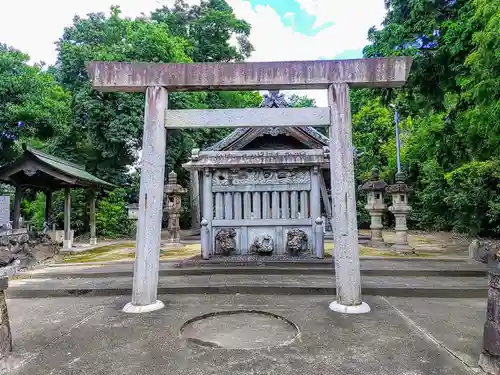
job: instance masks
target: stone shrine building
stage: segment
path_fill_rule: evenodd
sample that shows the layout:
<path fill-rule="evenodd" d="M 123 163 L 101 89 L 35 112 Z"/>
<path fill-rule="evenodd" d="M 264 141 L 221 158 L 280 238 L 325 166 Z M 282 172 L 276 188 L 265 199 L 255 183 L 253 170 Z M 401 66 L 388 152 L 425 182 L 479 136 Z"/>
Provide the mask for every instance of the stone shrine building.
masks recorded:
<path fill-rule="evenodd" d="M 200 228 L 200 222 L 203 218 L 208 220 L 212 239 L 212 256 L 226 252 L 221 247 L 222 237 L 226 238 L 226 243 L 233 243 L 234 249 L 231 253 L 235 255 L 265 254 L 284 255 L 292 252 L 287 246 L 288 237 L 294 234 L 305 239 L 301 253 L 313 254 L 315 220 L 324 217 L 328 228 L 332 205 L 329 198 L 329 139 L 314 127 L 284 127 L 238 128 L 220 141 L 202 150 L 194 149 L 190 161 L 182 166 L 191 171 L 192 228 Z M 286 108 L 291 106 L 285 95 L 275 90 L 264 95 L 260 108 Z"/>

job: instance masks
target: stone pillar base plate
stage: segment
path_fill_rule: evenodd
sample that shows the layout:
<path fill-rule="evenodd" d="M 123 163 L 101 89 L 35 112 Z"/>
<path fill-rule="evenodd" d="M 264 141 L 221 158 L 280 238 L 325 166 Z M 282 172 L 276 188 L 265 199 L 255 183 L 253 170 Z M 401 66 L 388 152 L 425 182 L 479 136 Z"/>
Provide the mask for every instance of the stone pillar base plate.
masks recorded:
<path fill-rule="evenodd" d="M 363 302 L 359 305 L 351 306 L 343 305 L 339 304 L 336 300 L 329 305 L 330 310 L 341 313 L 348 314 L 358 314 L 369 313 L 371 310 L 370 306 L 367 303 Z"/>
<path fill-rule="evenodd" d="M 93 246 L 97 245 L 97 238 L 90 238 L 90 241 L 89 242 L 91 246 Z"/>
<path fill-rule="evenodd" d="M 72 241 L 70 240 L 63 240 L 63 249 L 71 249 L 72 247 Z"/>
<path fill-rule="evenodd" d="M 131 302 L 126 304 L 123 308 L 122 311 L 126 313 L 137 314 L 150 312 L 162 309 L 164 306 L 163 302 L 162 302 L 158 300 L 157 301 L 151 304 L 147 305 L 135 305 Z"/>

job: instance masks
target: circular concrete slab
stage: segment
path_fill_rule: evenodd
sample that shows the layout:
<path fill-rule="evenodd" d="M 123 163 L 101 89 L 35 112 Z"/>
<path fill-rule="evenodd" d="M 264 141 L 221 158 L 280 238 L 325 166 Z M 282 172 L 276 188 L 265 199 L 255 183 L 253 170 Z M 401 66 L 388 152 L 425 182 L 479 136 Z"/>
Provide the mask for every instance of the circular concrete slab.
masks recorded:
<path fill-rule="evenodd" d="M 288 345 L 294 341 L 299 335 L 299 328 L 292 322 L 283 317 L 274 314 L 261 311 L 249 310 L 238 310 L 236 311 L 229 311 L 206 314 L 187 321 L 182 327 L 180 332 L 181 338 L 199 345 L 210 347 L 230 349 L 257 349 Z"/>

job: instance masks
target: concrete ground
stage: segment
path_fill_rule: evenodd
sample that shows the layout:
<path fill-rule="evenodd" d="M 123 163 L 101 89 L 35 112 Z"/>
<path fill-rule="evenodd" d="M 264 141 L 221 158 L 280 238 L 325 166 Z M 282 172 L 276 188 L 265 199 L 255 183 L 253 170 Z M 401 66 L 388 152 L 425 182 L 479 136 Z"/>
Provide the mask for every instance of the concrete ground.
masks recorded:
<path fill-rule="evenodd" d="M 48 374 L 56 375 L 79 374 L 136 375 L 145 374 L 206 375 L 272 374 L 331 375 L 461 375 L 476 373 L 487 299 L 452 299 L 377 297 L 364 297 L 372 309 L 371 313 L 363 315 L 344 315 L 332 312 L 327 308 L 333 297 L 314 296 L 195 295 L 178 296 L 159 296 L 166 306 L 163 310 L 141 315 L 127 315 L 120 310 L 129 300 L 129 296 L 111 297 L 73 297 L 38 299 L 9 299 L 8 304 L 14 339 L 14 352 L 12 357 L 2 363 L 4 373 L 25 375 Z M 180 339 L 180 329 L 184 322 L 201 314 L 238 309 L 254 309 L 281 315 L 298 326 L 301 335 L 288 346 L 251 350 L 232 350 L 202 347 Z"/>

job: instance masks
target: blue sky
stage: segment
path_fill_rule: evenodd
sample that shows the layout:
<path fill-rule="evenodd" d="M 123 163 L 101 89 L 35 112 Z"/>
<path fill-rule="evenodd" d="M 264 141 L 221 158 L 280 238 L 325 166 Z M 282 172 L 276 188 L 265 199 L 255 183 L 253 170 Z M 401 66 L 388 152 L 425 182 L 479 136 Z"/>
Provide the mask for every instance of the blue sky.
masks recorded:
<path fill-rule="evenodd" d="M 317 24 L 317 18 L 316 16 L 305 11 L 297 0 L 248 0 L 254 9 L 258 6 L 269 6 L 278 14 L 284 27 L 289 28 L 300 34 L 310 37 L 314 37 L 323 31 L 334 26 L 335 22 L 332 20 Z M 318 56 L 317 59 L 329 59 L 333 58 L 338 59 L 343 59 L 362 58 L 362 48 L 357 48 L 346 50 L 333 56 Z"/>
<path fill-rule="evenodd" d="M 254 8 L 259 5 L 264 6 L 268 5 L 273 8 L 280 17 L 285 27 L 288 27 L 304 35 L 310 36 L 314 36 L 326 28 L 333 26 L 333 21 L 327 22 L 319 26 L 315 25 L 316 21 L 316 17 L 308 13 L 301 9 L 300 3 L 295 0 L 290 0 L 286 1 L 280 0 L 250 0 L 250 2 Z"/>
<path fill-rule="evenodd" d="M 340 58 L 341 59 L 362 57 L 362 48 L 367 44 L 367 31 L 372 26 L 379 26 L 385 14 L 384 0 L 225 0 L 232 6 L 237 17 L 247 20 L 252 26 L 251 41 L 256 49 L 249 60 L 256 61 L 304 60 Z M 152 10 L 162 5 L 171 5 L 175 0 L 45 0 L 25 0 L 21 1 L 4 1 L 0 15 L 0 42 L 9 44 L 29 54 L 33 61 L 44 61 L 50 64 L 55 61 L 56 55 L 54 43 L 62 34 L 64 27 L 70 25 L 75 14 L 83 16 L 90 12 L 108 12 L 111 5 L 119 5 L 126 16 L 134 17 Z M 308 95 L 315 98 L 320 105 L 326 102 L 326 94 L 309 91 Z M 199 0 L 186 0 L 191 4 L 199 4 Z"/>

